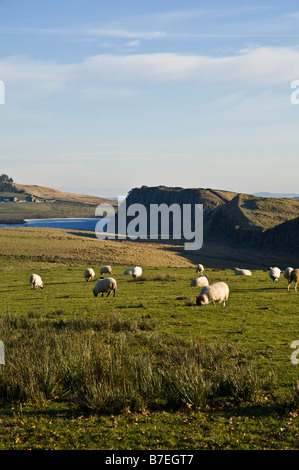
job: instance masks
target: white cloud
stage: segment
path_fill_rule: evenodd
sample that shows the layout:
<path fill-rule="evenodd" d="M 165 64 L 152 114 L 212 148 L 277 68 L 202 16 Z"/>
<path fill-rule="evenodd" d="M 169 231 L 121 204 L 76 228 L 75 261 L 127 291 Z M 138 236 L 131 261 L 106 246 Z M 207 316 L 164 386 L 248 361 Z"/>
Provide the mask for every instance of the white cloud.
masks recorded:
<path fill-rule="evenodd" d="M 247 85 L 262 85 L 279 84 L 299 77 L 299 50 L 295 48 L 279 47 L 255 47 L 241 50 L 238 54 L 224 57 L 217 57 L 189 54 L 165 53 L 133 54 L 122 55 L 104 54 L 89 57 L 82 61 L 76 63 L 62 64 L 48 61 L 37 61 L 25 56 L 14 56 L 0 59 L 1 80 L 5 83 L 29 83 L 40 84 L 45 91 L 52 92 L 60 91 L 69 83 L 87 82 L 104 83 L 102 82 L 117 83 L 121 82 L 144 83 L 174 82 L 181 81 L 195 81 L 206 83 L 217 83 L 219 87 L 224 83 L 232 82 Z"/>
<path fill-rule="evenodd" d="M 125 46 L 130 47 L 136 47 L 140 45 L 140 40 L 134 40 L 130 41 L 124 44 Z"/>

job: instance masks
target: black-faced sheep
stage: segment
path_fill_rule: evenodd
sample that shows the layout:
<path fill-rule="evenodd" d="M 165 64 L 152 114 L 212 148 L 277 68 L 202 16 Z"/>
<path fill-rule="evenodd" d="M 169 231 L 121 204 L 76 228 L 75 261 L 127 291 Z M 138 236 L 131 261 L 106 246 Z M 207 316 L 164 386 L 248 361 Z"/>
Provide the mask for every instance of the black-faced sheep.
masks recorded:
<path fill-rule="evenodd" d="M 196 273 L 202 273 L 204 270 L 204 266 L 202 264 L 198 264 L 196 267 Z"/>
<path fill-rule="evenodd" d="M 281 270 L 277 267 L 270 267 L 269 270 L 269 276 L 270 278 L 273 282 L 278 281 L 278 280 L 280 276 Z"/>
<path fill-rule="evenodd" d="M 107 265 L 108 266 L 104 266 L 100 269 L 100 273 L 101 275 L 104 274 L 111 274 L 112 270 L 111 266 Z"/>
<path fill-rule="evenodd" d="M 190 286 L 193 287 L 203 287 L 209 284 L 207 277 L 204 275 L 202 275 L 196 278 L 191 280 Z"/>
<path fill-rule="evenodd" d="M 142 268 L 138 266 L 136 266 L 136 267 L 128 269 L 125 270 L 123 274 L 126 275 L 132 275 L 134 279 L 135 278 L 140 277 L 142 274 Z"/>
<path fill-rule="evenodd" d="M 293 269 L 292 267 L 287 267 L 284 272 L 284 278 L 287 279 L 288 282 L 290 279 L 291 271 L 292 273 Z"/>
<path fill-rule="evenodd" d="M 86 268 L 86 270 L 84 272 L 84 277 L 86 281 L 87 282 L 91 281 L 95 276 L 95 273 L 93 269 L 91 268 Z"/>
<path fill-rule="evenodd" d="M 140 277 L 142 274 L 142 268 L 138 266 L 137 266 L 133 268 L 132 273 L 132 277 L 135 278 Z"/>
<path fill-rule="evenodd" d="M 44 288 L 44 284 L 40 276 L 36 274 L 31 274 L 30 277 L 29 281 L 32 289 L 35 288 L 36 290 L 39 286 L 42 290 Z"/>
<path fill-rule="evenodd" d="M 108 277 L 110 278 L 101 279 L 97 282 L 93 289 L 93 293 L 96 298 L 100 292 L 102 297 L 105 292 L 107 292 L 107 297 L 109 296 L 112 291 L 113 293 L 113 297 L 115 297 L 115 295 L 117 288 L 117 284 L 115 279 Z"/>
<path fill-rule="evenodd" d="M 290 285 L 293 281 L 294 283 L 294 290 L 297 291 L 297 285 L 299 281 L 299 269 L 297 268 L 291 272 L 289 281 L 288 286 L 288 291 L 289 289 Z"/>
<path fill-rule="evenodd" d="M 196 302 L 198 306 L 207 305 L 211 301 L 215 307 L 215 302 L 222 303 L 224 307 L 229 296 L 229 288 L 227 284 L 223 282 L 219 282 L 206 286 L 202 288 L 200 293 L 197 297 Z"/>

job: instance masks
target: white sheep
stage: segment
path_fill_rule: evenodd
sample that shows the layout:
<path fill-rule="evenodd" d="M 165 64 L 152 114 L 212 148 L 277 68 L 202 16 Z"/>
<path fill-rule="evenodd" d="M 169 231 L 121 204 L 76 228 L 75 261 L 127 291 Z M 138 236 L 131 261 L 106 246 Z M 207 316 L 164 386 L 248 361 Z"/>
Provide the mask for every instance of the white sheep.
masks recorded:
<path fill-rule="evenodd" d="M 196 268 L 196 273 L 202 273 L 204 270 L 204 266 L 202 264 L 198 264 Z"/>
<path fill-rule="evenodd" d="M 269 270 L 269 276 L 270 278 L 273 282 L 278 281 L 278 280 L 280 276 L 281 270 L 277 267 L 270 267 Z"/>
<path fill-rule="evenodd" d="M 132 273 L 133 278 L 136 278 L 141 276 L 142 274 L 142 268 L 138 266 L 137 266 L 133 268 Z"/>
<path fill-rule="evenodd" d="M 193 287 L 203 287 L 210 284 L 209 283 L 207 277 L 204 275 L 200 275 L 200 276 L 196 278 L 191 280 L 190 286 Z"/>
<path fill-rule="evenodd" d="M 110 277 L 109 278 L 101 279 L 97 282 L 93 289 L 93 293 L 96 298 L 100 292 L 102 297 L 103 297 L 104 292 L 107 292 L 107 297 L 109 296 L 112 291 L 113 291 L 113 295 L 115 298 L 115 293 L 117 289 L 117 284 L 115 279 Z"/>
<path fill-rule="evenodd" d="M 287 267 L 284 272 L 284 278 L 288 280 L 289 281 L 290 281 L 290 277 L 291 273 L 293 270 L 293 268 L 291 267 Z"/>
<path fill-rule="evenodd" d="M 237 268 L 234 268 L 235 275 L 242 275 L 251 276 L 252 274 L 250 270 L 246 269 L 240 269 L 236 267 Z"/>
<path fill-rule="evenodd" d="M 130 269 L 128 269 L 124 271 L 124 275 L 132 275 L 134 279 L 135 278 L 140 277 L 142 274 L 142 268 L 138 266 L 135 267 Z"/>
<path fill-rule="evenodd" d="M 32 290 L 33 288 L 37 289 L 39 286 L 42 290 L 44 288 L 44 284 L 40 276 L 36 274 L 31 274 L 29 279 Z"/>
<path fill-rule="evenodd" d="M 222 303 L 224 307 L 229 296 L 229 288 L 227 284 L 223 282 L 217 282 L 211 285 L 205 286 L 201 289 L 200 293 L 197 297 L 196 302 L 198 306 L 207 305 L 211 301 L 215 307 L 215 302 Z"/>
<path fill-rule="evenodd" d="M 288 291 L 290 286 L 290 285 L 293 281 L 295 285 L 294 287 L 294 290 L 297 291 L 297 285 L 299 281 L 299 269 L 297 268 L 291 271 L 290 277 L 288 285 Z"/>
<path fill-rule="evenodd" d="M 84 272 L 84 277 L 86 281 L 87 282 L 88 282 L 94 278 L 95 277 L 95 273 L 93 269 L 91 268 L 86 268 Z"/>
<path fill-rule="evenodd" d="M 133 269 L 126 269 L 123 274 L 126 275 L 132 275 L 132 273 Z"/>
<path fill-rule="evenodd" d="M 104 274 L 111 274 L 112 270 L 111 266 L 110 266 L 106 265 L 108 266 L 104 266 L 100 269 L 100 273 L 101 275 Z"/>

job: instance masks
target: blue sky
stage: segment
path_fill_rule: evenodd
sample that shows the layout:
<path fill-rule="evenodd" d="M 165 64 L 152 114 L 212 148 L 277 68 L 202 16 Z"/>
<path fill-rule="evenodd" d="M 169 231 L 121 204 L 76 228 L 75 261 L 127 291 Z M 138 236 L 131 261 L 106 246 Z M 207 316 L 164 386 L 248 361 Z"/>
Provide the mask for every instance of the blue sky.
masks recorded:
<path fill-rule="evenodd" d="M 293 1 L 243 1 L 148 1 L 54 0 L 50 2 L 30 0 L 0 0 L 0 79 L 5 85 L 5 104 L 0 104 L 0 172 L 9 174 L 17 183 L 38 184 L 72 192 L 109 196 L 121 195 L 133 187 L 162 185 L 186 187 L 208 187 L 249 193 L 261 191 L 298 193 L 299 106 L 291 103 L 291 82 L 299 79 L 299 6 Z"/>

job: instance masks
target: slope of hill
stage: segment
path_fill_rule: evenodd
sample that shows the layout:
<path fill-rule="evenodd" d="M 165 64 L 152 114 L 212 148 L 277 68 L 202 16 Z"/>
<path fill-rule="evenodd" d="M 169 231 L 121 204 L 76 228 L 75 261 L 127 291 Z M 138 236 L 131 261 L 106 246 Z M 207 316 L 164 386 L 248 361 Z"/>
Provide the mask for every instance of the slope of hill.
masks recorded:
<path fill-rule="evenodd" d="M 13 183 L 14 187 L 19 191 L 23 192 L 27 195 L 32 195 L 38 198 L 45 199 L 53 199 L 65 202 L 70 202 L 84 204 L 94 205 L 98 205 L 102 203 L 106 203 L 115 204 L 115 202 L 104 198 L 86 195 L 63 192 L 55 189 L 42 186 L 34 185 L 26 185 Z"/>
<path fill-rule="evenodd" d="M 265 231 L 262 235 L 259 242 L 259 246 L 269 248 L 269 247 L 277 250 L 279 249 L 285 251 L 293 252 L 299 254 L 299 216 L 294 219 L 289 220 L 272 228 Z"/>
<path fill-rule="evenodd" d="M 4 202 L 0 203 L 0 223 L 21 223 L 25 219 L 60 218 L 90 218 L 95 217 L 95 209 L 99 204 L 108 203 L 115 206 L 117 202 L 104 198 L 70 193 L 59 191 L 55 189 L 36 185 L 27 185 L 12 183 L 16 192 L 11 193 L 7 192 L 0 194 L 6 197 L 12 196 L 18 200 L 15 202 Z M 33 196 L 32 201 L 25 200 L 27 196 Z"/>
<path fill-rule="evenodd" d="M 140 188 L 135 188 L 128 194 L 127 205 L 138 202 L 148 207 L 152 204 L 204 204 L 204 223 L 203 228 L 204 234 L 203 247 L 197 251 L 185 252 L 182 247 L 181 256 L 186 257 L 194 263 L 202 262 L 211 267 L 224 267 L 245 264 L 253 269 L 265 269 L 274 262 L 279 262 L 281 266 L 299 264 L 299 256 L 297 239 L 294 233 L 298 224 L 299 210 L 299 200 L 290 198 L 262 198 L 251 195 L 208 189 L 197 189 L 167 188 L 162 186 L 149 188 L 144 186 Z"/>
<path fill-rule="evenodd" d="M 209 219 L 206 223 L 204 229 L 206 235 L 213 238 L 229 239 L 233 242 L 249 243 L 250 241 L 254 243 L 259 239 L 259 234 L 264 231 L 297 217 L 299 213 L 299 200 L 295 199 L 278 199 L 260 198 L 255 196 L 243 194 L 239 194 L 229 202 L 214 210 L 211 214 Z"/>

